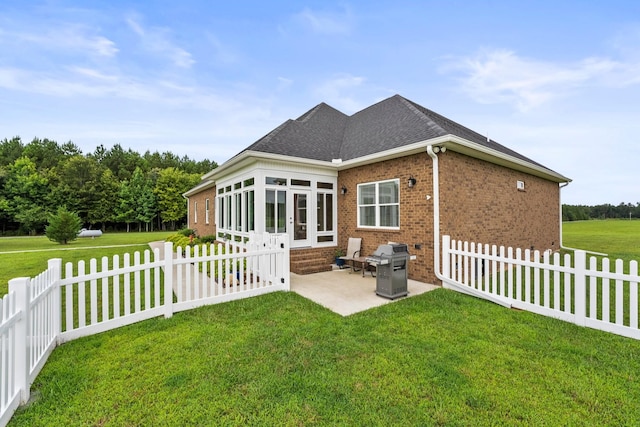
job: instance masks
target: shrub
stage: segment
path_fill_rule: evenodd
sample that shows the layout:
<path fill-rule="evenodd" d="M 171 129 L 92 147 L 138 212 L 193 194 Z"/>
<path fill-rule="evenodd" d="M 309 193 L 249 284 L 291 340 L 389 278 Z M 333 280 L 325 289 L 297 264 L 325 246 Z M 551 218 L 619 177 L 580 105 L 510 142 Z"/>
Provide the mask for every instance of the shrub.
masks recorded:
<path fill-rule="evenodd" d="M 194 229 L 187 228 L 177 231 L 177 234 L 187 237 L 192 236 L 197 237 L 197 231 Z"/>
<path fill-rule="evenodd" d="M 215 242 L 217 238 L 216 237 L 215 235 L 206 235 L 208 236 L 203 236 L 198 239 L 199 243 L 206 244 L 210 244 Z"/>
<path fill-rule="evenodd" d="M 49 224 L 44 231 L 49 240 L 57 242 L 61 244 L 65 244 L 76 239 L 79 232 L 82 226 L 82 221 L 76 213 L 68 211 L 65 207 L 59 207 L 56 214 L 49 216 Z"/>

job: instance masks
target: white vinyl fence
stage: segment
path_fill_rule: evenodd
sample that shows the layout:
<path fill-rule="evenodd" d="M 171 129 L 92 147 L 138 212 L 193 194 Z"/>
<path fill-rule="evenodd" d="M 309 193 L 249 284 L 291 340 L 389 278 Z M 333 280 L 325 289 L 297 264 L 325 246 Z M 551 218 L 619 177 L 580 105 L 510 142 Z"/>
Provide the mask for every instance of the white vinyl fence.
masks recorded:
<path fill-rule="evenodd" d="M 30 394 L 30 387 L 56 345 L 84 336 L 90 335 L 158 316 L 171 317 L 173 313 L 201 306 L 245 298 L 275 291 L 288 291 L 290 287 L 288 235 L 252 234 L 246 244 L 204 245 L 192 248 L 179 248 L 174 254 L 172 242 L 164 243 L 163 254 L 158 249 L 124 255 L 121 260 L 117 254 L 112 258 L 92 259 L 87 266 L 82 260 L 76 265 L 68 263 L 63 267 L 60 259 L 50 260 L 47 270 L 34 278 L 19 278 L 9 281 L 9 293 L 3 297 L 0 306 L 0 426 L 5 426 L 18 406 L 27 402 Z"/>
<path fill-rule="evenodd" d="M 573 255 L 534 251 L 492 246 L 453 240 L 448 236 L 442 236 L 442 273 L 445 278 L 443 286 L 455 290 L 490 300 L 503 305 L 529 311 L 584 326 L 609 332 L 640 340 L 638 317 L 638 284 L 640 280 L 637 261 L 630 261 L 626 267 L 623 261 L 618 259 L 612 271 L 610 259 L 591 257 L 587 260 L 586 251 L 577 250 Z"/>

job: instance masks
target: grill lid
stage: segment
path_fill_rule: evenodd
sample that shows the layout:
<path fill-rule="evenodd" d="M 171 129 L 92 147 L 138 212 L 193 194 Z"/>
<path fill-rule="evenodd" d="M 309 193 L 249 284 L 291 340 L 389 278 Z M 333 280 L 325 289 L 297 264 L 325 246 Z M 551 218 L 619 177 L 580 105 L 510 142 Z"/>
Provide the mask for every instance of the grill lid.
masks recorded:
<path fill-rule="evenodd" d="M 390 256 L 400 254 L 408 254 L 408 248 L 407 244 L 402 244 L 394 243 L 392 244 L 384 244 L 380 245 L 374 253 L 373 256 Z"/>

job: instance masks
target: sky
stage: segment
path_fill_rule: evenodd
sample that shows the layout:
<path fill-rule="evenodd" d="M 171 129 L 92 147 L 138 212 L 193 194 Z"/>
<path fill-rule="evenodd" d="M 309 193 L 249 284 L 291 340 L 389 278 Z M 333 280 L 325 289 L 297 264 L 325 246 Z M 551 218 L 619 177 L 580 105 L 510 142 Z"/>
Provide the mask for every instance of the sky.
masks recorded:
<path fill-rule="evenodd" d="M 288 119 L 294 119 L 322 101 L 349 115 L 396 93 L 480 133 L 572 179 L 571 184 L 561 190 L 564 204 L 639 203 L 640 195 L 640 2 L 619 0 L 507 1 L 250 1 L 55 1 L 1 0 L 0 5 L 0 139 L 20 136 L 25 144 L 35 137 L 75 143 L 87 155 L 101 144 L 110 149 L 115 143 L 141 153 L 161 151 L 222 163 Z"/>

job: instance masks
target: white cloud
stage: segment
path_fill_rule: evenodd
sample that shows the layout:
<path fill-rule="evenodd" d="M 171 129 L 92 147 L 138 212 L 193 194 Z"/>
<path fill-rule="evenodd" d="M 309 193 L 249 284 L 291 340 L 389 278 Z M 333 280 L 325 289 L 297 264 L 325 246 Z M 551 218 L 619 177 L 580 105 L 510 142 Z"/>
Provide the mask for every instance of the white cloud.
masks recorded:
<path fill-rule="evenodd" d="M 48 51 L 62 52 L 68 54 L 83 53 L 91 56 L 104 57 L 114 57 L 119 51 L 115 43 L 111 40 L 103 36 L 92 34 L 92 30 L 81 25 L 71 24 L 65 24 L 63 28 L 47 29 L 49 28 L 42 28 L 32 32 L 21 30 L 3 31 L 3 44 L 14 44 L 19 51 L 25 51 L 32 47 L 42 48 Z"/>
<path fill-rule="evenodd" d="M 314 89 L 314 93 L 323 101 L 346 113 L 354 113 L 365 107 L 363 102 L 356 100 L 357 92 L 365 81 L 365 78 L 360 76 L 353 76 L 349 74 L 340 74 L 324 82 Z"/>
<path fill-rule="evenodd" d="M 306 8 L 294 16 L 295 20 L 301 23 L 315 33 L 329 35 L 346 35 L 350 34 L 353 26 L 353 17 L 349 9 L 345 8 L 342 12 L 338 13 L 316 11 Z"/>
<path fill-rule="evenodd" d="M 279 76 L 280 77 L 277 77 L 278 84 L 276 90 L 279 91 L 283 91 L 288 89 L 293 85 L 294 81 L 291 79 Z"/>
<path fill-rule="evenodd" d="M 475 100 L 482 103 L 506 103 L 514 105 L 519 111 L 527 111 L 538 107 L 555 99 L 568 96 L 578 88 L 590 85 L 601 85 L 614 86 L 634 83 L 634 72 L 638 69 L 637 64 L 626 64 L 606 58 L 591 57 L 572 63 L 557 63 L 520 57 L 511 51 L 498 49 L 491 51 L 484 51 L 474 56 L 450 61 L 442 68 L 442 72 L 457 71 L 463 73 L 461 89 Z"/>
<path fill-rule="evenodd" d="M 143 46 L 148 52 L 168 58 L 173 64 L 181 68 L 190 68 L 195 62 L 192 56 L 189 52 L 173 43 L 170 39 L 170 31 L 166 29 L 155 27 L 147 28 L 143 27 L 136 17 L 131 16 L 126 18 L 127 23 L 134 33 L 139 36 Z"/>
<path fill-rule="evenodd" d="M 213 48 L 213 53 L 215 58 L 220 62 L 224 64 L 231 64 L 237 62 L 238 56 L 229 46 L 221 42 L 218 37 L 208 32 L 206 34 L 206 38 L 209 42 L 209 43 Z"/>

